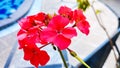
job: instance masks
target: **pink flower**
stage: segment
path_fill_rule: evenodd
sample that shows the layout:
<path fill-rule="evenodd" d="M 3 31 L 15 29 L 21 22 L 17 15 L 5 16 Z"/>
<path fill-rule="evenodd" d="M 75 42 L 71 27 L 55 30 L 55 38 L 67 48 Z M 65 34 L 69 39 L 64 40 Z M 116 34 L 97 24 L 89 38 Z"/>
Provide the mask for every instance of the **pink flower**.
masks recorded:
<path fill-rule="evenodd" d="M 58 9 L 58 13 L 64 17 L 68 18 L 72 24 L 74 20 L 76 23 L 77 28 L 83 33 L 87 35 L 89 34 L 89 29 L 90 25 L 89 24 L 86 20 L 86 17 L 84 15 L 82 10 L 78 9 L 73 11 L 69 8 L 65 6 L 61 6 L 59 10 Z"/>
<path fill-rule="evenodd" d="M 87 35 L 89 34 L 89 29 L 90 25 L 89 24 L 86 20 L 86 18 L 83 13 L 82 10 L 78 9 L 79 10 L 75 10 L 73 14 L 74 14 L 73 17 L 74 21 L 75 20 L 77 28 L 83 33 Z"/>
<path fill-rule="evenodd" d="M 39 63 L 41 66 L 42 66 L 46 64 L 48 62 L 50 58 L 46 51 L 42 50 L 39 49 L 39 48 L 34 45 L 28 46 L 30 45 L 26 45 L 23 49 L 24 53 L 24 59 L 28 61 L 30 61 L 30 63 L 36 67 L 37 68 L 38 68 Z"/>
<path fill-rule="evenodd" d="M 65 49 L 69 46 L 71 42 L 71 38 L 77 35 L 76 30 L 74 28 L 70 27 L 65 27 L 69 24 L 69 20 L 68 19 L 63 17 L 59 15 L 58 15 L 54 17 L 53 17 L 49 24 L 48 23 L 48 27 L 46 29 L 42 29 L 44 30 L 42 31 L 40 37 L 41 35 L 41 39 L 43 39 L 54 44 L 60 48 L 61 50 Z"/>

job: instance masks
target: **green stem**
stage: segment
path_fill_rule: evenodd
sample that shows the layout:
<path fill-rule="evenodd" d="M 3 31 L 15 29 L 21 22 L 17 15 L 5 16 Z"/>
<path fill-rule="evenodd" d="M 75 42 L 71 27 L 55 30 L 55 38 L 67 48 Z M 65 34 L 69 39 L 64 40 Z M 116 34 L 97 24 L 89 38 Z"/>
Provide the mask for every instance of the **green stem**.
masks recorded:
<path fill-rule="evenodd" d="M 65 68 L 68 68 L 68 66 L 66 62 L 62 53 L 60 49 L 58 47 L 58 51 L 61 57 L 64 64 Z"/>
<path fill-rule="evenodd" d="M 88 68 L 90 68 L 90 66 L 85 63 L 79 56 L 75 56 L 75 58 L 85 66 Z"/>
<path fill-rule="evenodd" d="M 72 56 L 75 58 L 87 68 L 91 68 L 88 64 L 83 61 L 74 51 L 68 48 L 67 48 L 69 52 L 71 55 Z"/>

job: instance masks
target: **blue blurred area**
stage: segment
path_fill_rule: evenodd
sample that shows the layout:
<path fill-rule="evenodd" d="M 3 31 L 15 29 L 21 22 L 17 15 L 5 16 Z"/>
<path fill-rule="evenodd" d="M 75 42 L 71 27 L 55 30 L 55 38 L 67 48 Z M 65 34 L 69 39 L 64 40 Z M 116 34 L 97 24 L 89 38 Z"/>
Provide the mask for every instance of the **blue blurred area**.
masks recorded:
<path fill-rule="evenodd" d="M 18 7 L 22 4 L 24 0 L 0 0 L 0 20 L 7 18 L 18 9 Z"/>

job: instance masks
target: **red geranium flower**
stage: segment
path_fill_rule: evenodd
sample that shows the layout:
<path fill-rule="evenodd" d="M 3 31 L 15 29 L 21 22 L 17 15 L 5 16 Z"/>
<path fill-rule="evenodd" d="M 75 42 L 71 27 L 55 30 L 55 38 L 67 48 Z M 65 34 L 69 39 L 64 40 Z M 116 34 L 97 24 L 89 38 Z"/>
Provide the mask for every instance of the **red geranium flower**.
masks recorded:
<path fill-rule="evenodd" d="M 18 22 L 21 28 L 26 30 L 34 26 L 33 22 L 34 24 L 34 16 L 29 16 L 25 18 L 23 18 L 20 20 Z"/>
<path fill-rule="evenodd" d="M 39 31 L 38 28 L 32 28 L 27 31 L 22 29 L 17 33 L 19 34 L 17 34 L 19 45 L 20 43 L 20 48 L 22 48 L 26 45 L 34 45 L 32 44 L 40 43 L 41 42 L 39 36 L 40 29 Z"/>
<path fill-rule="evenodd" d="M 42 50 L 41 50 L 35 45 L 30 45 L 32 46 L 27 45 L 23 48 L 24 54 L 24 59 L 28 61 L 30 61 L 30 63 L 36 67 L 37 68 L 38 68 L 39 63 L 41 66 L 42 66 L 46 64 L 49 60 L 50 58 L 46 51 Z"/>
<path fill-rule="evenodd" d="M 72 9 L 66 6 L 61 6 L 58 11 L 58 12 L 61 16 L 69 18 L 70 22 L 73 22 L 73 13 Z"/>
<path fill-rule="evenodd" d="M 34 26 L 34 27 L 27 29 L 29 30 L 20 29 L 20 30 L 17 35 L 18 41 L 20 45 L 19 49 L 20 47 L 20 49 L 24 47 L 26 45 L 33 45 L 37 43 L 46 44 L 48 43 L 46 42 L 45 41 L 40 39 L 40 35 L 41 31 L 39 28 L 39 26 Z"/>
<path fill-rule="evenodd" d="M 35 20 L 44 22 L 45 18 L 46 18 L 46 14 L 42 12 L 39 13 L 35 15 Z"/>
<path fill-rule="evenodd" d="M 58 10 L 59 15 L 55 14 L 54 15 L 46 14 L 42 12 L 39 13 L 35 15 L 29 16 L 25 18 L 22 18 L 19 22 L 19 24 L 21 28 L 17 35 L 19 44 L 20 44 L 20 49 L 23 49 L 24 53 L 24 59 L 30 61 L 31 64 L 38 68 L 39 65 L 43 66 L 44 65 L 48 62 L 50 58 L 46 51 L 40 49 L 44 47 L 44 44 L 47 45 L 49 43 L 53 44 L 60 48 L 62 50 L 67 49 L 71 42 L 71 38 L 78 35 L 77 34 L 76 29 L 73 27 L 76 27 L 83 33 L 87 35 L 88 35 L 89 31 L 90 24 L 86 21 L 86 18 L 83 13 L 80 9 L 72 11 L 69 7 L 63 6 Z M 39 47 L 35 44 L 39 44 L 38 43 L 42 44 L 43 46 Z M 74 23 L 71 23 L 72 22 Z"/>
<path fill-rule="evenodd" d="M 42 26 L 46 26 L 47 25 L 49 20 L 50 20 L 49 14 L 46 14 L 42 12 L 39 13 L 35 15 L 35 19 L 34 19 L 36 24 Z"/>
<path fill-rule="evenodd" d="M 71 38 L 77 35 L 76 30 L 74 28 L 70 27 L 65 27 L 69 24 L 69 20 L 68 19 L 63 17 L 59 15 L 58 15 L 54 17 L 53 17 L 49 24 L 48 23 L 48 27 L 46 29 L 42 29 L 44 30 L 42 31 L 40 36 L 41 38 L 42 39 L 43 39 L 54 44 L 60 48 L 61 50 L 65 49 L 69 46 L 71 42 Z"/>
<path fill-rule="evenodd" d="M 81 20 L 85 20 L 86 18 L 84 15 L 82 10 L 78 9 L 79 10 L 74 10 L 73 13 L 73 19 L 76 21 L 74 22 L 79 22 Z"/>
<path fill-rule="evenodd" d="M 36 26 L 42 27 L 40 26 L 45 26 L 46 17 L 47 18 L 48 18 L 46 14 L 41 12 L 42 13 L 39 13 L 35 15 L 29 16 L 25 18 L 23 18 L 19 21 L 18 22 L 22 29 L 28 30 L 28 29 L 33 27 Z"/>
<path fill-rule="evenodd" d="M 72 11 L 71 8 L 65 6 L 61 6 L 58 11 L 59 14 L 64 16 L 68 16 L 71 11 Z"/>
<path fill-rule="evenodd" d="M 74 14 L 73 17 L 74 21 L 75 20 L 77 28 L 83 33 L 87 35 L 89 34 L 89 29 L 90 25 L 89 24 L 86 20 L 86 18 L 83 13 L 82 10 L 78 9 L 79 10 L 75 10 L 73 14 Z"/>

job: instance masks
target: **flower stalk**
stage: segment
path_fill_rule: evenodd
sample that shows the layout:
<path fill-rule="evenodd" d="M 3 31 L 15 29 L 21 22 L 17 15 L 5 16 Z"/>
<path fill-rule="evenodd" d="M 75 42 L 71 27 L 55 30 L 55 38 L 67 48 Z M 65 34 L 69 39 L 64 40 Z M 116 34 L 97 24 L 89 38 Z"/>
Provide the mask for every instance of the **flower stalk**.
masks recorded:
<path fill-rule="evenodd" d="M 57 47 L 58 49 L 58 51 L 60 55 L 62 60 L 65 67 L 66 68 L 68 68 L 68 66 L 62 53 L 60 49 Z"/>
<path fill-rule="evenodd" d="M 85 63 L 79 56 L 75 56 L 75 58 L 85 66 L 88 68 L 90 68 L 90 66 Z"/>
<path fill-rule="evenodd" d="M 67 48 L 72 57 L 73 57 L 79 61 L 81 63 L 87 68 L 91 68 L 88 64 L 83 61 L 74 51 L 68 48 Z"/>

